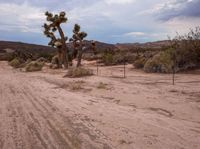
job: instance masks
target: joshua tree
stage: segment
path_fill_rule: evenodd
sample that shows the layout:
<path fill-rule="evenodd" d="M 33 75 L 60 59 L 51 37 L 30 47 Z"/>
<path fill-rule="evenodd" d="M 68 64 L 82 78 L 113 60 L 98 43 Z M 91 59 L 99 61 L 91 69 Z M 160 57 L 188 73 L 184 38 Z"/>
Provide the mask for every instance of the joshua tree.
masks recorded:
<path fill-rule="evenodd" d="M 96 47 L 96 42 L 92 40 L 91 43 L 91 48 L 95 55 L 97 54 Z"/>
<path fill-rule="evenodd" d="M 43 27 L 45 28 L 44 33 L 48 38 L 52 38 L 51 39 L 49 43 L 50 46 L 55 47 L 58 49 L 59 65 L 60 68 L 63 63 L 64 65 L 65 66 L 63 67 L 68 68 L 68 47 L 66 46 L 66 42 L 68 39 L 69 38 L 65 37 L 64 33 L 61 27 L 61 24 L 67 22 L 67 18 L 65 12 L 60 12 L 59 16 L 58 14 L 53 15 L 53 14 L 47 11 L 45 14 L 46 15 L 46 19 L 48 23 L 49 24 L 45 23 Z M 57 31 L 58 31 L 60 36 L 60 38 L 56 38 L 55 33 Z"/>
<path fill-rule="evenodd" d="M 73 31 L 73 35 L 71 39 L 69 40 L 73 42 L 74 51 L 73 54 L 73 58 L 77 58 L 76 57 L 78 58 L 77 67 L 81 66 L 81 62 L 83 50 L 84 43 L 83 45 L 83 40 L 87 35 L 88 34 L 84 32 L 80 32 L 80 25 L 76 24 L 75 23 Z"/>

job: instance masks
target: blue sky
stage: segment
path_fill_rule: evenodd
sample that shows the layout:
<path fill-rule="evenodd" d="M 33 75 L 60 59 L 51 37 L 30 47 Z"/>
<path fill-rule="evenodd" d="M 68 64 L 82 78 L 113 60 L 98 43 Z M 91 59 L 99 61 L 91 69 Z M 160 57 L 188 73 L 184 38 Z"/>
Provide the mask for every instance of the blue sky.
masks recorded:
<path fill-rule="evenodd" d="M 109 43 L 136 42 L 146 42 L 167 39 L 167 35 L 173 37 L 177 31 L 181 34 L 188 32 L 189 29 L 200 25 L 200 0 L 5 0 L 0 0 L 0 40 L 6 40 L 17 41 L 40 44 L 48 44 L 48 39 L 43 34 L 42 26 L 45 21 L 44 12 L 48 10 L 54 13 L 58 13 L 60 11 L 66 11 L 68 18 L 67 24 L 63 24 L 62 26 L 66 35 L 70 37 L 72 33 L 73 24 L 77 23 L 81 25 L 83 31 L 87 31 L 88 35 L 87 39 L 89 40 L 93 39 Z"/>

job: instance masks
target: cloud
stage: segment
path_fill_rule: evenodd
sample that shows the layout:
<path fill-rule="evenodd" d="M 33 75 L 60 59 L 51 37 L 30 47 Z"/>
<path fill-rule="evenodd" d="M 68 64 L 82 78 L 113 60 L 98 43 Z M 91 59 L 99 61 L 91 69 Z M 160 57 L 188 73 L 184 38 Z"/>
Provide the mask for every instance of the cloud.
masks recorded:
<path fill-rule="evenodd" d="M 41 32 L 40 27 L 41 29 L 41 23 L 44 19 L 44 15 L 42 9 L 28 5 L 27 3 L 24 3 L 20 5 L 18 4 L 14 4 L 0 3 L 0 30 L 9 31 L 13 31 L 30 32 Z"/>
<path fill-rule="evenodd" d="M 104 1 L 108 4 L 129 4 L 134 2 L 136 0 L 106 0 Z"/>
<path fill-rule="evenodd" d="M 68 18 L 67 24 L 62 24 L 65 34 L 70 37 L 72 33 L 73 24 L 77 23 L 81 25 L 81 30 L 86 31 L 88 35 L 87 39 L 92 39 L 110 43 L 123 42 L 142 42 L 156 40 L 160 40 L 167 37 L 166 34 L 171 34 L 179 30 L 186 31 L 188 27 L 193 27 L 199 23 L 200 23 L 199 14 L 199 9 L 196 8 L 199 6 L 199 0 L 126 0 L 61 0 L 30 0 L 32 1 L 24 0 L 8 0 L 4 1 L 0 0 L 0 30 L 7 34 L 0 34 L 0 39 L 14 39 L 19 38 L 19 40 L 25 41 L 36 42 L 36 40 L 43 44 L 48 43 L 42 32 L 42 26 L 45 21 L 44 12 L 47 10 L 56 13 L 62 11 L 66 11 Z M 15 33 L 19 34 L 13 38 Z"/>
<path fill-rule="evenodd" d="M 165 3 L 161 5 L 158 5 L 157 8 L 155 6 L 155 11 L 158 15 L 158 19 L 163 21 L 167 21 L 174 18 L 181 17 L 200 17 L 200 0 L 174 0 Z"/>
<path fill-rule="evenodd" d="M 130 33 L 125 33 L 124 36 L 142 36 L 147 35 L 143 32 L 128 32 Z"/>
<path fill-rule="evenodd" d="M 179 34 L 184 34 L 189 32 L 189 29 L 195 28 L 195 27 L 199 26 L 200 22 L 200 18 L 196 17 L 195 18 L 191 17 L 177 17 L 175 18 L 168 20 L 170 21 L 163 22 L 163 25 L 167 27 L 165 28 L 168 28 L 169 35 L 174 36 L 175 36 L 175 35 L 177 31 Z"/>
<path fill-rule="evenodd" d="M 67 12 L 68 20 L 69 20 L 67 24 L 63 24 L 63 29 L 67 36 L 71 36 L 72 29 L 74 24 L 77 23 L 81 25 L 82 29 L 88 33 L 88 39 L 93 39 L 111 43 L 120 42 L 138 42 L 141 38 L 144 42 L 144 36 L 143 38 L 140 32 L 140 37 L 138 31 L 147 32 L 150 30 L 154 30 L 155 26 L 151 19 L 134 15 L 139 11 L 143 10 L 147 6 L 151 3 L 142 1 L 132 0 L 83 0 L 85 1 L 77 0 L 68 0 L 70 1 L 60 0 L 59 2 L 56 0 L 47 1 L 47 0 L 42 1 L 36 0 L 31 1 L 21 0 L 7 0 L 7 2 L 0 3 L 0 11 L 2 12 L 0 15 L 0 20 L 6 17 L 6 22 L 0 21 L 1 30 L 8 31 L 11 37 L 11 32 L 16 32 L 27 33 L 26 35 L 21 33 L 19 38 L 23 39 L 27 39 L 28 34 L 37 33 L 42 42 L 46 42 L 42 34 L 42 30 L 41 26 L 45 21 L 44 15 L 43 13 L 47 10 L 54 12 L 54 13 L 63 10 Z M 132 35 L 128 34 L 122 38 L 117 38 L 113 36 L 126 33 L 130 33 L 131 31 Z M 146 26 L 146 21 L 148 21 L 148 26 Z M 158 25 L 155 30 L 159 30 Z M 3 38 L 3 35 L 0 35 L 0 38 Z M 15 12 L 11 11 L 15 9 Z M 133 29 L 135 33 L 132 32 Z"/>
<path fill-rule="evenodd" d="M 34 7 L 35 8 L 47 8 L 44 10 L 55 11 L 68 10 L 68 11 L 74 8 L 75 7 L 79 7 L 79 6 L 83 7 L 87 7 L 93 4 L 94 3 L 98 2 L 98 0 L 83 0 L 85 1 L 77 0 L 0 0 L 0 4 L 14 4 L 21 5 L 25 3 L 30 6 Z"/>

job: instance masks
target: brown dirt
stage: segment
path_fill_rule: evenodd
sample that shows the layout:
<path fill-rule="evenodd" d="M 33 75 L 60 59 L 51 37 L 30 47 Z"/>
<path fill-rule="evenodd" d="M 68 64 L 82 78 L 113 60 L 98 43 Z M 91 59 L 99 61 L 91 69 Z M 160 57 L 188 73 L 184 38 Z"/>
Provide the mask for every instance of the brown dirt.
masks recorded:
<path fill-rule="evenodd" d="M 187 74 L 178 74 L 176 77 L 176 86 L 171 86 L 171 75 L 157 74 L 146 74 L 140 71 L 137 71 L 128 66 L 127 75 L 127 79 L 119 78 L 123 73 L 120 66 L 110 67 L 100 67 L 100 76 L 93 76 L 80 79 L 62 78 L 66 71 L 50 70 L 44 68 L 43 72 L 23 73 L 8 66 L 6 62 L 0 62 L 0 149 L 103 149 L 147 149 L 200 149 L 200 79 L 199 75 Z M 98 88 L 99 84 L 106 84 L 105 87 Z M 94 67 L 89 67 L 95 69 Z"/>

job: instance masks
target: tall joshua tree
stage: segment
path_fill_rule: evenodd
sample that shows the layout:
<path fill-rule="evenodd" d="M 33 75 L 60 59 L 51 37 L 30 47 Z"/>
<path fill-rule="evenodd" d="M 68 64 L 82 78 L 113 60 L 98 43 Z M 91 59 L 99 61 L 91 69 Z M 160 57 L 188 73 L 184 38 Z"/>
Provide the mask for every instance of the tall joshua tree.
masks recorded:
<path fill-rule="evenodd" d="M 91 48 L 94 53 L 95 56 L 97 54 L 96 47 L 96 42 L 92 40 L 91 43 Z"/>
<path fill-rule="evenodd" d="M 68 47 L 66 46 L 66 42 L 68 39 L 69 38 L 65 37 L 64 33 L 61 27 L 62 22 L 63 23 L 66 23 L 67 21 L 66 13 L 64 12 L 60 12 L 60 14 L 56 14 L 54 15 L 51 13 L 47 11 L 45 14 L 46 15 L 46 19 L 48 23 L 45 23 L 43 27 L 45 28 L 44 33 L 48 38 L 52 38 L 51 39 L 49 43 L 50 46 L 55 47 L 58 49 L 59 65 L 61 66 L 63 63 L 65 68 L 68 68 Z M 57 38 L 55 35 L 55 33 L 57 30 L 61 38 Z"/>
<path fill-rule="evenodd" d="M 71 39 L 69 40 L 73 42 L 74 52 L 73 51 L 74 58 L 76 57 L 78 58 L 77 67 L 80 67 L 81 65 L 82 56 L 83 50 L 83 41 L 86 36 L 87 38 L 87 33 L 83 32 L 80 31 L 80 25 L 76 24 L 75 23 L 73 31 L 73 35 Z"/>

